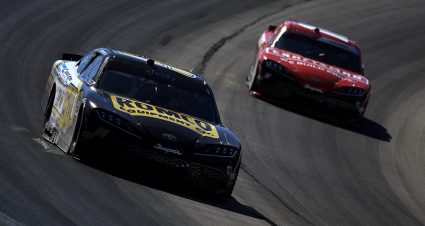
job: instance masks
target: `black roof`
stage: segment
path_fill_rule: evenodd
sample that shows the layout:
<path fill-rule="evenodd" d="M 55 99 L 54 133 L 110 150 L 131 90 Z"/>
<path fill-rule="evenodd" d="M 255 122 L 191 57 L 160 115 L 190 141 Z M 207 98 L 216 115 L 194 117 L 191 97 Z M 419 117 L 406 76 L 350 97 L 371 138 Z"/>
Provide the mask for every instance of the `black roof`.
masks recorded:
<path fill-rule="evenodd" d="M 171 66 L 148 58 L 131 53 L 126 52 L 107 48 L 100 48 L 96 50 L 100 52 L 106 57 L 110 57 L 124 61 L 133 63 L 138 64 L 142 64 L 147 65 L 147 60 L 153 60 L 155 64 L 151 67 L 164 71 L 169 72 L 170 75 L 174 76 L 180 80 L 179 84 L 180 83 L 192 83 L 192 85 L 199 85 L 208 86 L 204 78 L 200 76 L 182 69 Z"/>

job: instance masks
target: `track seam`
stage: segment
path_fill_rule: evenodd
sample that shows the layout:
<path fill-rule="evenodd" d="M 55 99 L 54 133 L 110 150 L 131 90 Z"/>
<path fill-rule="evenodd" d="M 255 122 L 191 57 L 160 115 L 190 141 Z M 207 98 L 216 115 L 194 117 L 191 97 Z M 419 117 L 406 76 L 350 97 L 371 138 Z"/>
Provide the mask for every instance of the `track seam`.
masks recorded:
<path fill-rule="evenodd" d="M 255 25 L 261 21 L 261 20 L 278 13 L 286 9 L 291 7 L 293 5 L 287 5 L 289 6 L 284 6 L 278 10 L 276 10 L 265 15 L 259 17 L 253 21 L 243 26 L 228 36 L 226 36 L 222 38 L 211 46 L 207 52 L 204 55 L 200 64 L 197 69 L 200 73 L 204 73 L 206 66 L 209 61 L 227 42 L 227 41 L 231 40 L 237 36 L 242 33 L 248 28 Z"/>

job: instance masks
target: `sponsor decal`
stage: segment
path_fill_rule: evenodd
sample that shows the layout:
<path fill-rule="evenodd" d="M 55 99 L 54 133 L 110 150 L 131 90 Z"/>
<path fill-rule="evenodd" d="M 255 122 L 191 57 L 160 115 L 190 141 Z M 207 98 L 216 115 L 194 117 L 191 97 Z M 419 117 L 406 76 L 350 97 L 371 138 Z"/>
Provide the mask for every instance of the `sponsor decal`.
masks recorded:
<path fill-rule="evenodd" d="M 76 91 L 70 86 L 69 86 L 65 89 L 67 90 L 63 89 L 60 93 L 63 95 L 60 95 L 58 103 L 60 103 L 60 108 L 56 109 L 60 112 L 60 116 L 58 121 L 59 125 L 59 126 L 64 132 L 71 126 L 73 119 L 73 115 L 72 113 L 76 106 L 77 95 L 77 91 Z M 56 86 L 59 87 L 61 86 Z"/>
<path fill-rule="evenodd" d="M 187 77 L 192 78 L 196 78 L 196 76 L 194 74 L 181 69 L 173 67 L 169 65 L 164 64 L 156 60 L 155 59 L 155 63 L 160 65 L 168 69 L 179 73 Z M 135 57 L 144 60 L 148 60 L 144 58 L 135 54 L 127 52 L 124 51 L 123 53 L 127 55 Z"/>
<path fill-rule="evenodd" d="M 72 77 L 70 73 L 68 68 L 67 68 L 66 64 L 62 63 L 59 63 L 56 67 L 56 71 L 58 79 L 63 85 L 68 86 L 72 79 Z"/>
<path fill-rule="evenodd" d="M 184 153 L 182 153 L 178 150 L 165 147 L 160 144 L 156 144 L 152 146 L 154 147 L 154 148 L 165 152 L 166 154 L 171 153 L 178 155 L 182 155 Z"/>
<path fill-rule="evenodd" d="M 339 68 L 328 65 L 311 59 L 305 58 L 299 56 L 284 52 L 281 52 L 274 49 L 267 49 L 266 52 L 270 54 L 274 55 L 280 58 L 280 60 L 289 64 L 303 66 L 313 68 L 318 70 L 325 71 L 330 74 L 342 80 L 343 79 L 347 79 L 348 81 L 352 81 L 354 80 L 363 83 L 367 85 L 369 84 L 369 81 L 363 77 L 359 75 L 351 73 L 348 72 Z"/>
<path fill-rule="evenodd" d="M 175 112 L 170 110 L 134 100 L 116 96 L 111 96 L 111 98 L 114 108 L 122 112 L 124 112 L 133 116 L 149 117 L 170 122 L 186 128 L 191 130 L 203 136 L 214 138 L 219 138 L 217 130 L 215 126 L 209 123 L 182 113 Z"/>
<path fill-rule="evenodd" d="M 173 67 L 159 62 L 155 62 L 166 68 L 170 70 L 174 71 L 183 75 L 190 78 L 196 78 L 196 76 L 195 75 L 191 73 L 178 68 Z"/>
<path fill-rule="evenodd" d="M 61 85 L 62 84 L 58 84 L 56 87 L 56 94 L 54 103 L 54 107 L 56 108 L 60 115 L 61 114 L 63 113 L 63 107 L 66 95 L 66 88 Z"/>
<path fill-rule="evenodd" d="M 70 72 L 69 69 L 65 63 L 59 62 L 56 66 L 56 70 L 55 70 L 57 81 L 56 91 L 56 95 L 54 105 L 57 113 L 58 125 L 60 129 L 65 133 L 71 126 L 74 118 L 74 114 L 76 109 L 78 96 L 82 85 L 82 82 L 77 79 L 73 79 L 73 77 Z"/>

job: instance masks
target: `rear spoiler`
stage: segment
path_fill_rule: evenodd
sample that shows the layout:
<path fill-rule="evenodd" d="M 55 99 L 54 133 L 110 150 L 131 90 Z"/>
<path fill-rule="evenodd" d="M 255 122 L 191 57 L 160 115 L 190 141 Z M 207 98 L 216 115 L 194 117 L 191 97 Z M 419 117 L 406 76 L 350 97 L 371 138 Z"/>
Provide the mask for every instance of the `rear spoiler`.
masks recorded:
<path fill-rule="evenodd" d="M 63 60 L 70 61 L 79 61 L 82 57 L 81 55 L 73 54 L 65 53 L 63 54 L 61 59 Z"/>

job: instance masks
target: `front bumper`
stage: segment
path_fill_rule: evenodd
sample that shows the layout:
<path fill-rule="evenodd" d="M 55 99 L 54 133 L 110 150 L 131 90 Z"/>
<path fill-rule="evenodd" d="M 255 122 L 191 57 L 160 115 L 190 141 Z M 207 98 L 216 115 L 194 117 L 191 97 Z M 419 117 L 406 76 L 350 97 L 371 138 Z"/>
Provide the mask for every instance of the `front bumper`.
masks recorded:
<path fill-rule="evenodd" d="M 256 87 L 259 94 L 276 99 L 287 100 L 296 100 L 295 102 L 299 104 L 310 105 L 312 102 L 321 104 L 324 107 L 328 109 L 339 109 L 340 111 L 353 112 L 364 112 L 369 98 L 368 93 L 362 96 L 347 95 L 325 92 L 320 92 L 314 89 L 305 87 L 301 85 L 290 75 L 285 75 L 263 66 L 262 72 L 258 75 Z"/>
<path fill-rule="evenodd" d="M 216 191 L 226 186 L 229 180 L 235 175 L 241 159 L 240 152 L 233 158 L 223 158 L 195 155 L 192 151 L 187 151 L 180 155 L 164 152 L 154 148 L 156 141 L 135 135 L 134 130 L 130 133 L 115 126 L 99 118 L 93 110 L 89 119 L 84 127 L 83 138 L 88 151 L 101 155 L 106 154 L 111 155 L 116 159 L 120 161 L 128 161 L 132 162 L 147 161 L 178 170 L 182 172 L 197 185 L 201 186 L 204 190 Z"/>

